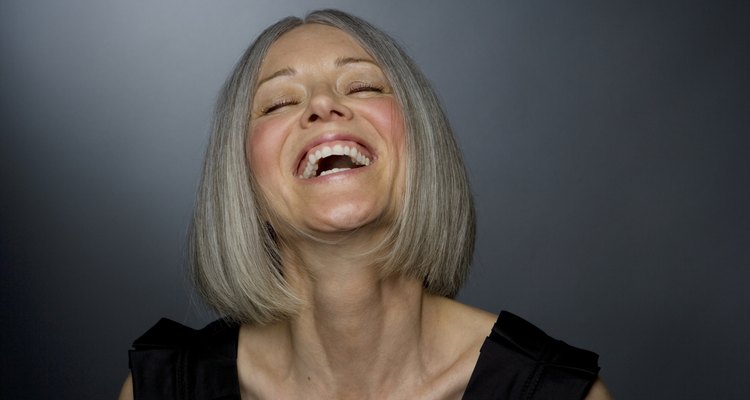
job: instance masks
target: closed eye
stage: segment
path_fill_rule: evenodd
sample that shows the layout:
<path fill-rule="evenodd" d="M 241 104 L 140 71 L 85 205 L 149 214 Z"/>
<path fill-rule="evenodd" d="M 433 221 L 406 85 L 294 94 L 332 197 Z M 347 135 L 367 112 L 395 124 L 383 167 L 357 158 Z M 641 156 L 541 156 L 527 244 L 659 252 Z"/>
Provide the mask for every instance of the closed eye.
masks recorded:
<path fill-rule="evenodd" d="M 285 98 L 273 102 L 272 104 L 261 109 L 261 114 L 263 115 L 268 114 L 272 112 L 287 106 L 292 105 L 298 104 L 298 101 L 289 98 Z"/>
<path fill-rule="evenodd" d="M 365 82 L 353 82 L 347 90 L 347 94 L 351 94 L 363 92 L 373 92 L 382 93 L 385 89 L 383 85 L 374 84 Z"/>

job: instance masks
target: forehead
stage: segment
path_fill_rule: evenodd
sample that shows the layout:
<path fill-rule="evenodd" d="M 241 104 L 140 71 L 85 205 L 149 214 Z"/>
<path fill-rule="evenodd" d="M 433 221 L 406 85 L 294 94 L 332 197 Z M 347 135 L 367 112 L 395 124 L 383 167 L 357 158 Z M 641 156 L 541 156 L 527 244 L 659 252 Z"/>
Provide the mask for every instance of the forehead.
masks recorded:
<path fill-rule="evenodd" d="M 337 28 L 318 24 L 307 24 L 296 28 L 282 35 L 277 41 L 272 44 L 261 65 L 261 76 L 272 73 L 277 70 L 290 67 L 294 68 L 307 65 L 314 66 L 332 62 L 342 57 L 366 58 L 370 60 L 370 56 L 353 37 Z"/>

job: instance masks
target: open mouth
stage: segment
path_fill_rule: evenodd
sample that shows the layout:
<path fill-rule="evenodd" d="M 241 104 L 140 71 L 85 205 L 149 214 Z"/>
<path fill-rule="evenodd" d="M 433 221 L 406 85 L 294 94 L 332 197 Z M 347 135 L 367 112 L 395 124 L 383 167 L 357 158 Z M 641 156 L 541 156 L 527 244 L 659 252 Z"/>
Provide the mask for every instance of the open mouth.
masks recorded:
<path fill-rule="evenodd" d="M 353 142 L 347 141 L 338 141 L 340 142 L 328 143 L 314 147 L 306 153 L 306 155 L 299 164 L 298 176 L 302 179 L 309 179 L 363 167 L 370 165 L 372 156 L 365 148 Z"/>

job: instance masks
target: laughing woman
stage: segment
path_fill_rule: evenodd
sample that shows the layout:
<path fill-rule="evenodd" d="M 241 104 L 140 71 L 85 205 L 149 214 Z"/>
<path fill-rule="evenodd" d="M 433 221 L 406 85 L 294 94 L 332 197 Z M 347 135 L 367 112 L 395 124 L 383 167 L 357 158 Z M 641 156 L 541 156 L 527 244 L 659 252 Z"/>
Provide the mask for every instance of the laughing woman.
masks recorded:
<path fill-rule="evenodd" d="M 302 19 L 286 18 L 266 29 L 243 55 L 221 92 L 192 225 L 192 276 L 201 295 L 223 318 L 198 331 L 164 319 L 135 342 L 130 354 L 131 373 L 121 391 L 121 399 L 609 399 L 598 377 L 597 355 L 553 339 L 511 313 L 495 315 L 452 301 L 465 278 L 474 248 L 475 215 L 463 163 L 448 123 L 427 80 L 392 38 L 360 19 L 338 11 L 324 9 Z"/>

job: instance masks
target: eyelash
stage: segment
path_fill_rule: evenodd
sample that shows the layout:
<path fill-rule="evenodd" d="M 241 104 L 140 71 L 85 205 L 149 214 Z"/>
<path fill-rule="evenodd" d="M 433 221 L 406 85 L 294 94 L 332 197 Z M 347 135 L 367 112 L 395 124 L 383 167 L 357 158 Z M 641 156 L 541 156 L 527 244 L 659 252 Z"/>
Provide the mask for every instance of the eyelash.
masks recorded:
<path fill-rule="evenodd" d="M 383 85 L 373 84 L 362 82 L 358 82 L 354 84 L 347 90 L 347 94 L 353 94 L 363 92 L 375 92 L 382 93 L 385 89 Z M 261 109 L 261 114 L 265 115 L 270 113 L 285 106 L 298 104 L 298 101 L 293 99 L 281 99 Z"/>
<path fill-rule="evenodd" d="M 268 106 L 264 107 L 260 112 L 264 115 L 270 113 L 278 109 L 289 105 L 293 105 L 298 103 L 296 100 L 292 99 L 281 99 L 277 101 L 276 101 Z"/>
<path fill-rule="evenodd" d="M 383 93 L 384 89 L 383 85 L 374 84 L 363 82 L 357 82 L 352 84 L 350 88 L 348 89 L 347 94 L 351 94 L 356 93 L 370 91 Z"/>

